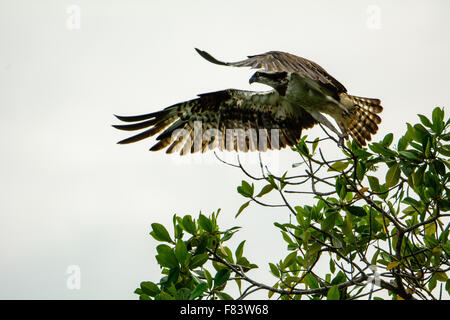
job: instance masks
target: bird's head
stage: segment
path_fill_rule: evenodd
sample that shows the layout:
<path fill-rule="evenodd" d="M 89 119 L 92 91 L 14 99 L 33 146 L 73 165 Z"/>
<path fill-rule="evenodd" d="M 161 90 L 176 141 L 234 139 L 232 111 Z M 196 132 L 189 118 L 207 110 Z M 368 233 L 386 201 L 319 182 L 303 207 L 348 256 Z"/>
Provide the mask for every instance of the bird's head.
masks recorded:
<path fill-rule="evenodd" d="M 284 88 L 287 86 L 288 82 L 287 72 L 266 73 L 258 71 L 256 71 L 249 80 L 250 85 L 251 84 L 255 82 L 265 84 L 277 90 L 280 88 Z"/>

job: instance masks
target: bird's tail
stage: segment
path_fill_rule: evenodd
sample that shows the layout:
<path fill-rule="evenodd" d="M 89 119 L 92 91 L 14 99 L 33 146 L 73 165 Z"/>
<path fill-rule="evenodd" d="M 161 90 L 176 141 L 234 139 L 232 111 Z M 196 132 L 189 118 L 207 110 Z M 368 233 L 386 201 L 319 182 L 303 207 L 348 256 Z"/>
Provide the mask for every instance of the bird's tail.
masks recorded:
<path fill-rule="evenodd" d="M 378 126 L 381 122 L 381 118 L 377 114 L 384 110 L 380 104 L 382 102 L 378 99 L 359 97 L 346 94 L 345 92 L 340 95 L 340 103 L 347 108 L 348 114 L 343 116 L 343 125 L 347 134 L 351 135 L 354 141 L 361 147 L 366 145 L 366 141 L 371 141 L 371 136 L 377 132 Z"/>

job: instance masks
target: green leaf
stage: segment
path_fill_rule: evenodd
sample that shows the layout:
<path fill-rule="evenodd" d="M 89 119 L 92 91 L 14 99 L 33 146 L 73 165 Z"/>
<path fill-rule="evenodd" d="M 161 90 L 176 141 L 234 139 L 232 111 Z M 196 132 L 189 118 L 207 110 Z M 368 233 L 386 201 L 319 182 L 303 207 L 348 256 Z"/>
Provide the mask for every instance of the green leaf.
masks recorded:
<path fill-rule="evenodd" d="M 190 269 L 192 270 L 203 265 L 208 259 L 208 255 L 207 253 L 204 253 L 196 255 L 191 259 L 189 266 Z"/>
<path fill-rule="evenodd" d="M 234 300 L 233 297 L 232 297 L 228 294 L 224 292 L 216 292 L 217 296 L 222 300 Z"/>
<path fill-rule="evenodd" d="M 271 263 L 269 263 L 270 270 L 273 275 L 278 278 L 280 277 L 280 274 L 278 269 L 275 264 Z"/>
<path fill-rule="evenodd" d="M 243 253 L 244 243 L 245 245 L 245 240 L 241 242 L 238 246 L 235 252 L 236 260 L 237 260 L 242 257 Z"/>
<path fill-rule="evenodd" d="M 280 190 L 282 190 L 286 185 L 285 179 L 287 174 L 287 170 L 283 175 L 279 180 L 280 180 Z"/>
<path fill-rule="evenodd" d="M 189 215 L 187 215 L 183 217 L 182 221 L 182 225 L 187 232 L 193 235 L 195 235 L 197 231 L 196 229 L 197 229 L 195 224 L 193 221 L 191 216 Z"/>
<path fill-rule="evenodd" d="M 380 186 L 380 193 L 376 195 L 384 200 L 388 197 L 389 193 L 388 189 L 385 184 L 384 184 Z"/>
<path fill-rule="evenodd" d="M 181 265 L 184 265 L 185 262 L 187 257 L 188 251 L 185 242 L 181 240 L 179 240 L 176 245 L 175 248 L 175 255 L 178 261 Z"/>
<path fill-rule="evenodd" d="M 432 127 L 433 131 L 439 135 L 441 134 L 444 128 L 444 121 L 443 123 L 444 111 L 438 107 L 434 109 L 432 113 L 432 119 L 433 123 Z"/>
<path fill-rule="evenodd" d="M 430 291 L 433 291 L 434 289 L 437 285 L 437 280 L 436 275 L 433 275 L 429 281 L 428 283 L 428 287 Z"/>
<path fill-rule="evenodd" d="M 314 289 L 318 288 L 319 286 L 319 284 L 315 276 L 310 273 L 308 273 L 305 277 L 305 281 L 309 288 Z"/>
<path fill-rule="evenodd" d="M 235 216 L 236 219 L 242 212 L 245 208 L 249 206 L 250 202 L 249 200 L 248 202 L 244 203 L 239 209 L 236 215 Z"/>
<path fill-rule="evenodd" d="M 367 170 L 365 163 L 363 161 L 359 161 L 357 164 L 356 171 L 356 175 L 358 179 L 358 180 L 362 181 L 364 177 Z"/>
<path fill-rule="evenodd" d="M 286 268 L 290 266 L 295 260 L 297 256 L 297 252 L 295 251 L 291 253 L 290 253 L 284 260 L 282 264 L 283 268 Z"/>
<path fill-rule="evenodd" d="M 275 292 L 273 291 L 268 291 L 268 297 L 269 299 L 273 297 L 271 296 L 273 296 Z M 278 289 L 278 282 L 274 284 L 273 287 L 274 289 Z"/>
<path fill-rule="evenodd" d="M 274 222 L 274 225 L 280 229 L 284 231 L 287 231 L 286 227 L 284 225 L 277 222 Z"/>
<path fill-rule="evenodd" d="M 336 276 L 335 276 L 331 282 L 331 285 L 335 285 L 345 282 L 346 280 L 345 274 L 341 271 L 339 271 Z"/>
<path fill-rule="evenodd" d="M 175 240 L 181 239 L 183 236 L 182 219 L 174 215 L 173 218 L 174 234 Z"/>
<path fill-rule="evenodd" d="M 213 280 L 211 275 L 209 271 L 205 268 L 203 270 L 203 274 L 207 282 L 208 286 L 208 288 L 212 289 L 212 282 Z"/>
<path fill-rule="evenodd" d="M 398 163 L 395 163 L 395 164 L 391 166 L 387 172 L 386 177 L 386 187 L 389 188 L 394 186 L 398 183 L 400 176 L 400 167 Z"/>
<path fill-rule="evenodd" d="M 242 187 L 245 192 L 251 195 L 253 195 L 254 188 L 247 182 L 243 180 L 242 181 Z"/>
<path fill-rule="evenodd" d="M 311 233 L 309 230 L 307 230 L 303 232 L 301 236 L 302 240 L 303 240 L 304 244 L 307 244 L 310 239 L 312 234 Z"/>
<path fill-rule="evenodd" d="M 328 291 L 327 296 L 327 300 L 338 300 L 340 299 L 340 295 L 338 287 L 335 285 L 336 286 L 332 286 Z"/>
<path fill-rule="evenodd" d="M 260 192 L 256 197 L 261 197 L 266 194 L 272 191 L 274 188 L 272 184 L 267 184 L 269 185 L 264 186 Z"/>
<path fill-rule="evenodd" d="M 207 288 L 207 283 L 203 282 L 200 282 L 192 292 L 189 298 L 189 300 L 194 300 L 199 297 L 203 295 L 203 294 Z"/>
<path fill-rule="evenodd" d="M 255 264 L 251 264 L 246 257 L 242 257 L 238 259 L 236 263 L 238 265 L 242 265 L 240 266 L 245 267 L 244 270 L 249 269 L 257 268 L 259 267 Z"/>
<path fill-rule="evenodd" d="M 445 164 L 441 161 L 436 159 L 432 161 L 432 164 L 436 170 L 436 171 L 439 175 L 444 176 L 445 174 Z"/>
<path fill-rule="evenodd" d="M 347 206 L 346 208 L 350 214 L 360 217 L 367 215 L 367 213 L 362 207 L 354 206 Z"/>
<path fill-rule="evenodd" d="M 140 287 L 143 293 L 153 297 L 160 293 L 160 290 L 157 285 L 150 281 L 145 281 L 140 283 Z"/>
<path fill-rule="evenodd" d="M 335 263 L 333 259 L 331 258 L 330 257 L 329 265 L 331 273 L 333 273 L 333 275 L 336 269 Z"/>
<path fill-rule="evenodd" d="M 156 247 L 158 254 L 156 258 L 158 262 L 162 267 L 173 268 L 177 266 L 178 266 L 178 261 L 172 249 L 167 245 L 163 244 Z"/>
<path fill-rule="evenodd" d="M 296 217 L 297 222 L 304 228 L 306 228 L 309 226 L 310 220 L 310 216 L 307 210 L 302 207 L 298 206 L 293 207 L 296 211 L 297 212 Z"/>
<path fill-rule="evenodd" d="M 236 278 L 235 281 L 236 284 L 240 293 L 242 293 L 242 280 L 240 278 Z"/>
<path fill-rule="evenodd" d="M 450 200 L 448 199 L 442 199 L 438 201 L 439 207 L 441 211 L 445 212 L 450 211 Z"/>
<path fill-rule="evenodd" d="M 341 199 L 344 199 L 347 194 L 347 190 L 345 178 L 341 177 L 338 177 L 336 180 L 336 186 L 335 184 L 336 192 Z"/>
<path fill-rule="evenodd" d="M 381 190 L 378 178 L 373 176 L 367 176 L 371 190 L 374 192 L 380 192 Z"/>
<path fill-rule="evenodd" d="M 266 179 L 272 186 L 274 189 L 278 190 L 278 187 L 275 181 L 273 176 L 272 175 L 268 175 L 268 177 Z"/>
<path fill-rule="evenodd" d="M 383 146 L 388 147 L 390 146 L 393 140 L 393 135 L 394 134 L 390 133 L 386 135 L 383 140 L 382 143 Z"/>
<path fill-rule="evenodd" d="M 446 282 L 448 280 L 448 276 L 447 276 L 446 272 L 443 271 L 439 271 L 435 273 L 436 279 L 438 281 L 442 282 Z"/>
<path fill-rule="evenodd" d="M 252 197 L 254 192 L 254 188 L 253 184 L 252 186 L 247 182 L 243 180 L 241 186 L 238 186 L 237 189 L 238 193 L 239 193 L 245 197 Z"/>
<path fill-rule="evenodd" d="M 380 253 L 380 251 L 378 248 L 377 250 L 374 254 L 371 260 L 371 265 L 376 266 L 379 253 Z"/>
<path fill-rule="evenodd" d="M 386 147 L 380 143 L 377 143 L 375 142 L 369 145 L 369 149 L 378 154 L 388 157 L 396 157 L 397 153 L 394 151 Z"/>
<path fill-rule="evenodd" d="M 212 224 L 209 218 L 208 218 L 202 214 L 200 214 L 198 220 L 198 222 L 201 228 L 207 232 L 210 233 L 213 231 Z"/>
<path fill-rule="evenodd" d="M 171 268 L 167 277 L 167 281 L 166 284 L 172 284 L 176 283 L 178 279 L 180 274 L 180 270 L 178 266 L 178 265 L 176 266 Z"/>
<path fill-rule="evenodd" d="M 423 239 L 424 239 L 425 245 L 429 248 L 433 248 L 438 246 L 439 244 L 438 240 L 436 240 L 434 236 L 429 235 L 425 235 Z"/>
<path fill-rule="evenodd" d="M 425 116 L 421 114 L 418 114 L 419 117 L 421 122 L 422 122 L 422 124 L 430 128 L 432 127 L 432 124 L 429 119 Z"/>
<path fill-rule="evenodd" d="M 171 243 L 172 241 L 170 236 L 168 232 L 165 227 L 161 224 L 157 223 L 152 223 L 151 226 L 153 230 L 153 231 L 149 233 L 158 241 L 163 241 Z"/>
<path fill-rule="evenodd" d="M 343 171 L 347 168 L 349 164 L 348 162 L 338 161 L 334 163 L 333 163 L 328 170 L 329 171 L 339 171 L 339 172 Z"/>
<path fill-rule="evenodd" d="M 403 151 L 399 151 L 399 155 L 404 158 L 408 160 L 416 162 L 420 162 L 422 161 L 419 157 L 417 153 L 417 151 L 410 150 L 407 150 Z"/>
<path fill-rule="evenodd" d="M 425 127 L 424 127 L 420 124 L 415 124 L 413 128 L 413 136 L 414 140 L 422 144 L 423 145 L 427 140 L 429 136 L 430 138 L 430 134 Z"/>
<path fill-rule="evenodd" d="M 313 154 L 314 153 L 319 143 L 320 139 L 318 136 L 314 141 L 312 145 L 313 150 Z"/>
<path fill-rule="evenodd" d="M 290 245 L 295 245 L 295 244 L 291 239 L 287 233 L 283 231 L 281 231 L 282 235 L 284 241 L 288 243 Z"/>
<path fill-rule="evenodd" d="M 144 294 L 140 294 L 139 299 L 142 300 L 151 300 L 151 299 L 148 295 Z"/>
<path fill-rule="evenodd" d="M 193 239 L 193 241 L 192 245 L 197 247 L 196 248 L 195 255 L 205 252 L 208 245 L 208 240 L 210 239 L 208 235 L 209 234 L 203 233 L 199 238 L 195 239 Z"/>
<path fill-rule="evenodd" d="M 404 203 L 415 207 L 418 208 L 421 206 L 421 202 L 410 197 L 406 197 L 401 201 Z"/>
<path fill-rule="evenodd" d="M 297 146 L 298 152 L 307 157 L 309 157 L 309 150 L 306 144 L 303 140 L 302 140 L 298 142 Z"/>
<path fill-rule="evenodd" d="M 214 278 L 214 288 L 220 287 L 221 286 L 227 282 L 230 276 L 231 272 L 229 269 L 220 269 L 216 274 Z"/>
<path fill-rule="evenodd" d="M 431 222 L 433 223 L 426 224 L 424 227 L 425 235 L 430 236 L 435 234 L 436 232 L 436 226 L 435 222 Z"/>
<path fill-rule="evenodd" d="M 410 140 L 408 137 L 404 136 L 400 138 L 398 142 L 397 147 L 398 151 L 402 151 L 406 149 Z"/>
<path fill-rule="evenodd" d="M 175 299 L 178 300 L 188 300 L 191 294 L 191 293 L 193 291 L 188 288 L 183 287 L 183 288 L 178 289 L 176 292 Z"/>
<path fill-rule="evenodd" d="M 323 231 L 327 231 L 331 230 L 334 226 L 336 222 L 337 215 L 338 215 L 337 211 L 334 211 L 330 214 L 323 220 L 321 224 L 321 228 Z"/>
<path fill-rule="evenodd" d="M 175 300 L 175 298 L 171 295 L 168 293 L 164 291 L 162 291 L 157 295 L 159 296 L 157 296 L 159 300 Z"/>
<path fill-rule="evenodd" d="M 427 165 L 428 164 L 425 164 L 421 166 L 413 173 L 412 178 L 412 180 L 415 188 L 416 187 L 417 187 L 423 183 L 424 179 L 424 175 Z"/>
<path fill-rule="evenodd" d="M 348 237 L 352 237 L 353 235 L 352 229 L 353 231 L 352 224 L 352 219 L 350 215 L 348 214 L 346 214 L 346 216 L 343 222 L 342 227 L 342 231 L 344 235 Z"/>
<path fill-rule="evenodd" d="M 236 226 L 231 228 L 225 231 L 221 232 L 223 235 L 223 236 L 220 241 L 223 242 L 225 242 L 229 240 L 241 227 Z"/>

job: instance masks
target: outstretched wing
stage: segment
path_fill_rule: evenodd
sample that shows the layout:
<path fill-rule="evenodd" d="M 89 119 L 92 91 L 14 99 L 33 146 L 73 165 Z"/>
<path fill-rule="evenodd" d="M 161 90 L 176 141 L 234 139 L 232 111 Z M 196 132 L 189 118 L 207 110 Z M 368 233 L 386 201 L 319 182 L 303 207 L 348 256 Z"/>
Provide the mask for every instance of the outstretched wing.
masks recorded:
<path fill-rule="evenodd" d="M 229 66 L 242 67 L 250 67 L 254 69 L 261 69 L 267 72 L 291 72 L 299 74 L 302 77 L 311 79 L 333 88 L 337 92 L 335 93 L 347 92 L 346 88 L 338 81 L 327 72 L 321 66 L 314 62 L 304 58 L 287 53 L 278 51 L 272 51 L 262 54 L 250 56 L 245 60 L 234 62 L 224 62 L 218 60 L 206 52 L 195 48 L 198 53 L 204 58 L 209 61 L 216 64 Z"/>
<path fill-rule="evenodd" d="M 188 153 L 201 152 L 217 148 L 221 150 L 252 151 L 257 150 L 278 149 L 297 144 L 303 128 L 309 128 L 318 122 L 308 113 L 299 107 L 294 107 L 275 91 L 257 92 L 231 89 L 211 93 L 201 94 L 198 98 L 171 106 L 157 112 L 135 116 L 115 116 L 120 120 L 131 124 L 113 125 L 117 129 L 131 131 L 145 129 L 143 132 L 118 142 L 122 144 L 135 142 L 160 133 L 155 140 L 159 140 L 150 150 L 155 151 L 168 147 L 166 153 L 180 152 L 181 155 Z"/>

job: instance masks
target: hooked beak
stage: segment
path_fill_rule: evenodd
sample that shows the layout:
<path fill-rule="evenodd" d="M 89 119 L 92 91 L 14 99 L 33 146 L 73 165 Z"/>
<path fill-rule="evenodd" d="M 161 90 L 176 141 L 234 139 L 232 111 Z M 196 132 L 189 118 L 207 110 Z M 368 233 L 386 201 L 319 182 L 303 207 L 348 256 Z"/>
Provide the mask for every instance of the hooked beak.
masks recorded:
<path fill-rule="evenodd" d="M 256 75 L 252 75 L 252 76 L 249 80 L 249 84 L 252 84 L 253 82 L 257 82 L 258 79 Z"/>

